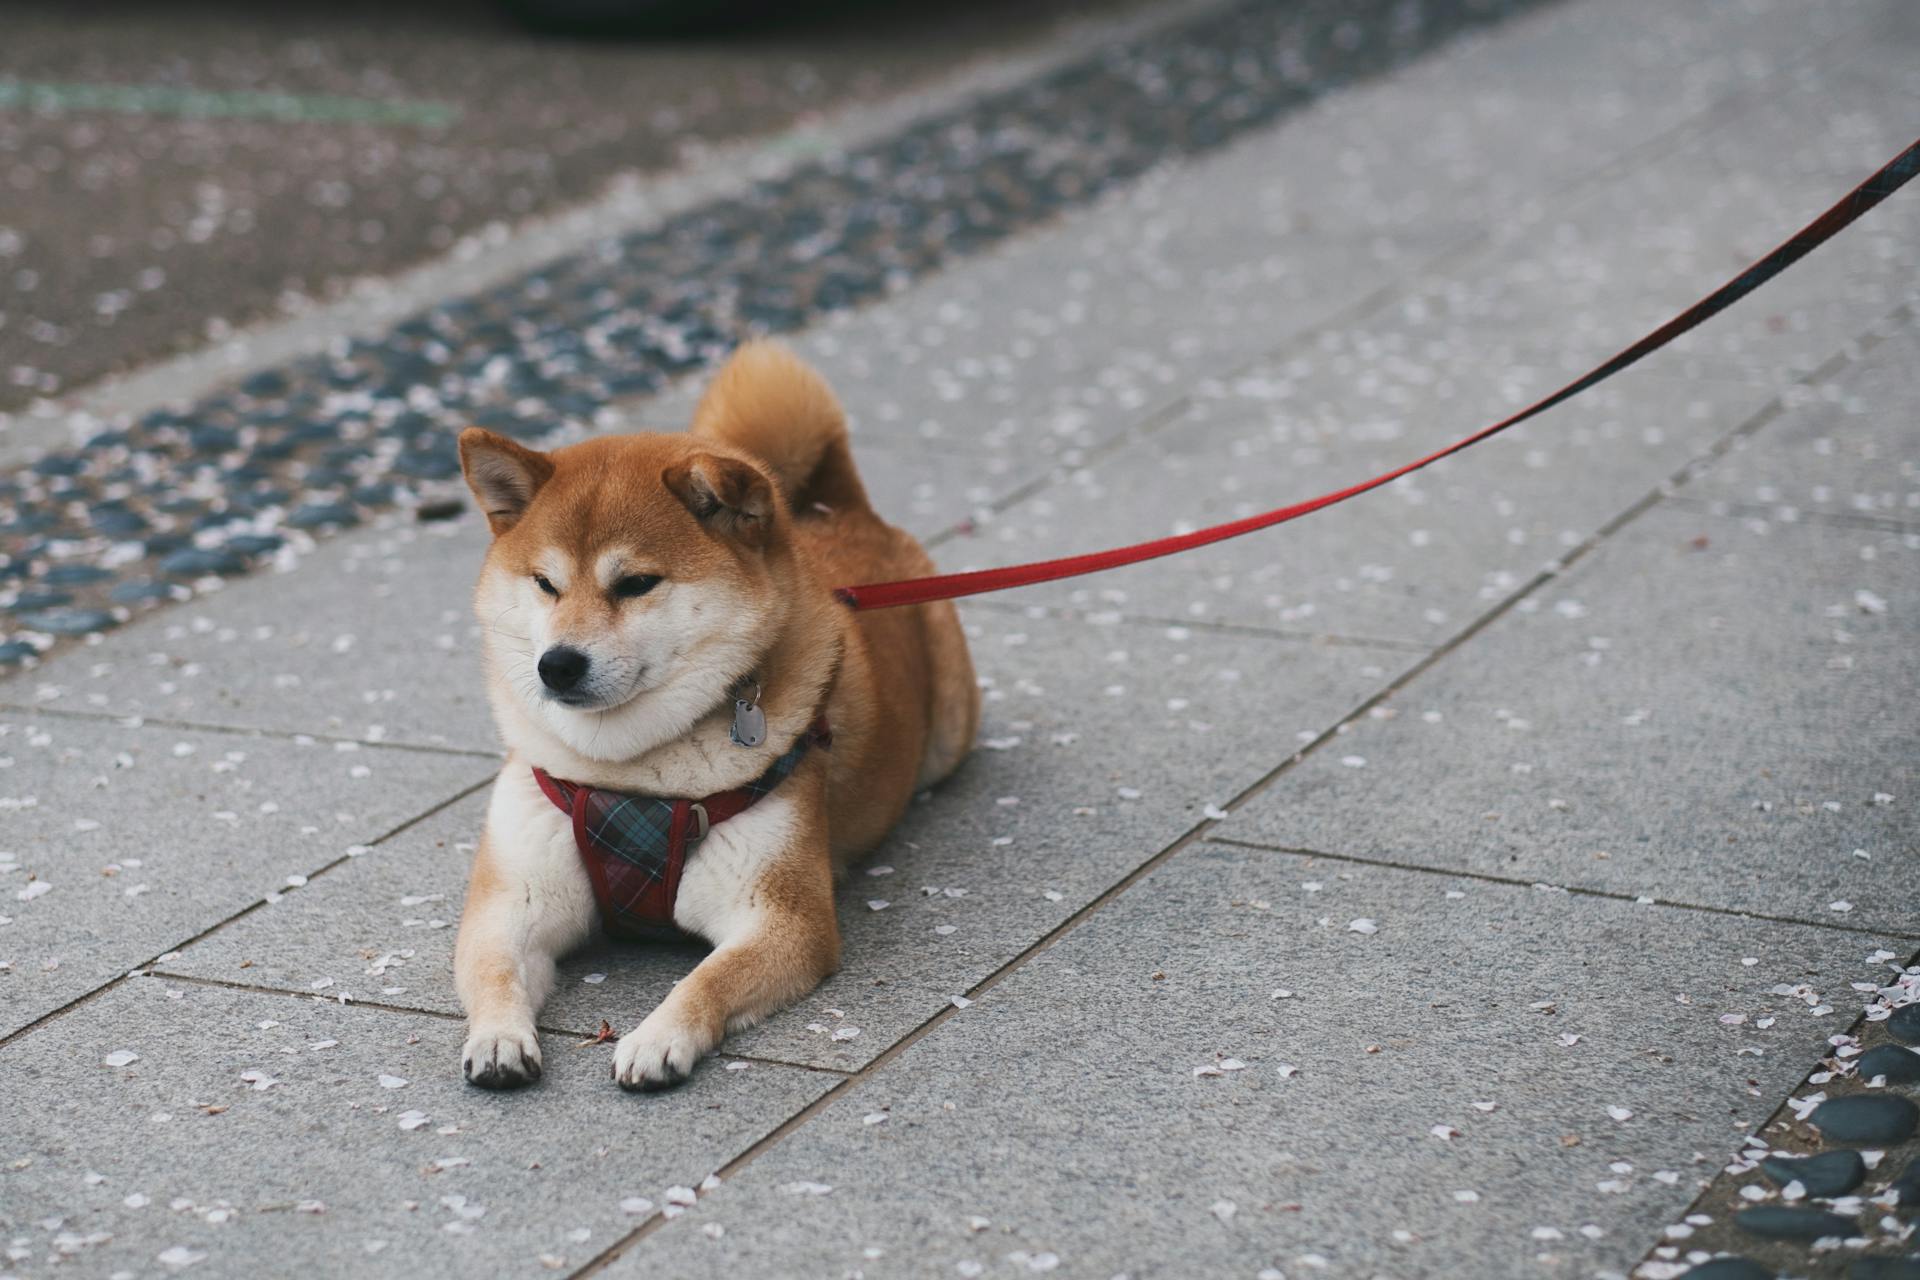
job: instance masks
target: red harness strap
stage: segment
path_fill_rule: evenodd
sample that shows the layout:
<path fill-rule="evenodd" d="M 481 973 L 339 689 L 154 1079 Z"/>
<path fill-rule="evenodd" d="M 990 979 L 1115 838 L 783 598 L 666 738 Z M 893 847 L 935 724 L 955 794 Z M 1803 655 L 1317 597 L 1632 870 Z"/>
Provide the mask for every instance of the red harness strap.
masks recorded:
<path fill-rule="evenodd" d="M 646 849 L 645 861 L 617 853 L 609 841 L 595 837 L 595 814 L 607 806 L 595 803 L 598 797 L 614 794 L 555 778 L 536 766 L 531 772 L 544 795 L 569 818 L 576 848 L 587 874 L 604 924 L 612 932 L 631 935 L 646 926 L 672 928 L 674 906 L 685 865 L 693 802 L 682 799 L 656 801 L 667 809 L 668 825 Z"/>
<path fill-rule="evenodd" d="M 557 779 L 536 766 L 531 772 L 546 798 L 568 816 L 576 847 L 588 876 L 607 932 L 617 936 L 648 936 L 675 929 L 674 910 L 688 855 L 713 827 L 746 811 L 792 773 L 811 748 L 830 746 L 831 732 L 822 717 L 761 775 L 745 785 L 695 800 L 618 792 Z"/>

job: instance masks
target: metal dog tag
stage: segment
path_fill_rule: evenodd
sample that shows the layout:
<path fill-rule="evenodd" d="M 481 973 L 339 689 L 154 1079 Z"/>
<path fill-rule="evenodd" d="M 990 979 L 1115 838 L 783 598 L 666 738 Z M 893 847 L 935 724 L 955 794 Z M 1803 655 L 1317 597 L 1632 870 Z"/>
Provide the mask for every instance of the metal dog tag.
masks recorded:
<path fill-rule="evenodd" d="M 765 741 L 767 732 L 765 714 L 755 701 L 736 699 L 730 734 L 732 742 L 736 745 L 748 748 L 757 747 Z"/>

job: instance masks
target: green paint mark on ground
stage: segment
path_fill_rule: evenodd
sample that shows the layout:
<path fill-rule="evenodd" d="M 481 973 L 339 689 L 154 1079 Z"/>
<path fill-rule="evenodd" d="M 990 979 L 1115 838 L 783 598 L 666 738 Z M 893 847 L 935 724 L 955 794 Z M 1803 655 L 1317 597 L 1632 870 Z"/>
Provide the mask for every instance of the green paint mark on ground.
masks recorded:
<path fill-rule="evenodd" d="M 417 101 L 384 101 L 335 96 L 245 91 L 205 91 L 168 86 L 61 83 L 0 79 L 0 110 L 21 109 L 44 113 L 103 112 L 134 115 L 261 120 L 289 123 L 346 123 L 414 126 L 431 129 L 444 128 L 460 118 L 460 108 L 448 104 Z"/>

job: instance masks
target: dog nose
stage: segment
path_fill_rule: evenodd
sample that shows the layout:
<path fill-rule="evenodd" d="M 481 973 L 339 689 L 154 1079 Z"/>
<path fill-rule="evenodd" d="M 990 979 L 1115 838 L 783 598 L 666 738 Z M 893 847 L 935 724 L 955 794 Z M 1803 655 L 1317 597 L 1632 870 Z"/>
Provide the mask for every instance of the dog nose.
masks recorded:
<path fill-rule="evenodd" d="M 537 665 L 538 674 L 546 687 L 555 692 L 566 692 L 574 688 L 586 674 L 590 663 L 588 655 L 576 649 L 565 646 L 556 646 L 547 650 L 540 658 Z"/>

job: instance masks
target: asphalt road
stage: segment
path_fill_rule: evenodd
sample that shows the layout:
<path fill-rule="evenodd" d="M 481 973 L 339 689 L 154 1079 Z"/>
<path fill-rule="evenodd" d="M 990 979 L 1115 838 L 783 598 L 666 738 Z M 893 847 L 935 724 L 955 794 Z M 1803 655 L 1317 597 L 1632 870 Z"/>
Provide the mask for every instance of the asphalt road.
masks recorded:
<path fill-rule="evenodd" d="M 991 0 L 929 5 L 834 3 L 736 19 L 729 28 L 673 37 L 582 40 L 532 34 L 485 0 L 252 4 L 211 0 L 163 5 L 40 0 L 6 5 L 0 52 L 0 413 L 218 338 L 234 327 L 336 295 L 350 280 L 409 267 L 490 222 L 520 220 L 591 197 L 615 175 L 680 166 L 693 147 L 773 131 L 825 110 L 886 97 L 977 60 L 1039 44 L 1074 21 L 1142 8 L 1142 0 Z"/>

